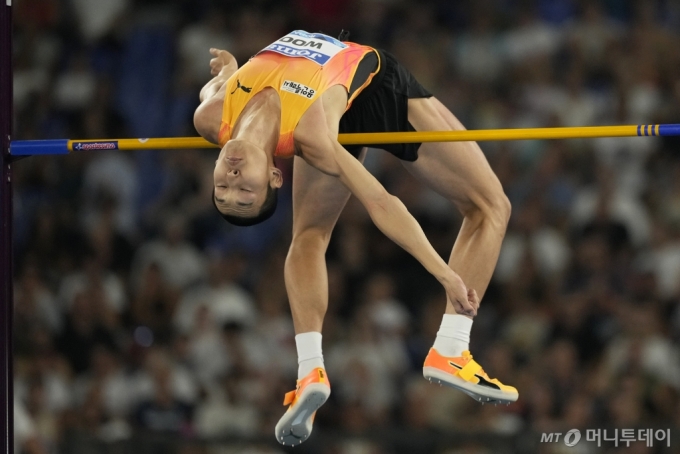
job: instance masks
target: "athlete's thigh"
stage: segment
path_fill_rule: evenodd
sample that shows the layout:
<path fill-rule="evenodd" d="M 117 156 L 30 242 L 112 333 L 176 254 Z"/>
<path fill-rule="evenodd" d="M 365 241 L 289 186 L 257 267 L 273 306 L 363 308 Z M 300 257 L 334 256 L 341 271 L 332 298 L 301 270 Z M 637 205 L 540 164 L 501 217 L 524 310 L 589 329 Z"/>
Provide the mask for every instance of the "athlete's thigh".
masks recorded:
<path fill-rule="evenodd" d="M 404 162 L 404 166 L 420 180 L 441 195 L 453 201 L 463 213 L 469 209 L 493 203 L 492 198 L 497 196 L 502 189 L 501 185 L 481 150 L 475 142 L 441 142 L 439 143 L 423 143 L 419 149 L 418 158 L 415 162 Z M 461 130 L 465 129 L 455 116 L 436 98 L 409 99 L 408 120 L 417 131 Z"/>
<path fill-rule="evenodd" d="M 338 178 L 326 175 L 305 162 L 302 158 L 296 156 L 294 160 L 293 179 L 293 229 L 294 235 L 308 229 L 320 229 L 327 233 L 331 232 L 351 193 L 341 182 Z M 361 153 L 359 158 L 362 162 L 365 154 L 365 148 Z"/>

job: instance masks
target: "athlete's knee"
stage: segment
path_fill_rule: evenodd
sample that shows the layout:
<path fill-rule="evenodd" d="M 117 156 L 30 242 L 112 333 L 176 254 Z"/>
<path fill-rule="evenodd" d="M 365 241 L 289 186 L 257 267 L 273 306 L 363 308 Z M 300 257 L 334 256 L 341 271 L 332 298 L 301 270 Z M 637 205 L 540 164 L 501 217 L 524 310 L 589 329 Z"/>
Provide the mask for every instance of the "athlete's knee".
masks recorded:
<path fill-rule="evenodd" d="M 510 218 L 512 210 L 511 202 L 504 192 L 501 189 L 498 194 L 494 198 L 493 207 L 493 211 L 498 219 L 499 224 L 503 226 L 504 230 L 506 228 Z"/>
<path fill-rule="evenodd" d="M 331 232 L 326 229 L 316 228 L 308 228 L 304 229 L 295 229 L 291 243 L 290 252 L 297 252 L 305 254 L 309 254 L 321 252 L 325 254 L 327 248 L 330 241 Z"/>
<path fill-rule="evenodd" d="M 500 186 L 484 194 L 479 194 L 472 198 L 471 201 L 463 211 L 463 215 L 472 221 L 490 223 L 495 229 L 505 232 L 510 218 L 512 209 L 510 201 Z"/>

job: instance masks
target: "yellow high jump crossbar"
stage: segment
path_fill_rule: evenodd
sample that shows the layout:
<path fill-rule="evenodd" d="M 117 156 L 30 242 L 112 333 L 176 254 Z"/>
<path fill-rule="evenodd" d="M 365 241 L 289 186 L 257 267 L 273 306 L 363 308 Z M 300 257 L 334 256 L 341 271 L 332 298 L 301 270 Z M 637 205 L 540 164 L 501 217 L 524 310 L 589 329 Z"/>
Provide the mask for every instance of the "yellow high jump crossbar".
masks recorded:
<path fill-rule="evenodd" d="M 456 131 L 438 131 L 338 134 L 339 142 L 344 145 L 373 145 L 403 143 L 475 141 L 537 140 L 544 139 L 561 139 L 625 137 L 680 136 L 680 124 L 658 124 L 656 125 L 634 125 L 575 127 L 509 129 L 470 130 Z M 15 156 L 66 154 L 72 151 L 136 150 L 155 149 L 191 149 L 216 148 L 217 146 L 200 137 L 175 137 L 171 138 L 71 140 L 66 139 L 46 140 L 11 141 L 10 153 Z"/>

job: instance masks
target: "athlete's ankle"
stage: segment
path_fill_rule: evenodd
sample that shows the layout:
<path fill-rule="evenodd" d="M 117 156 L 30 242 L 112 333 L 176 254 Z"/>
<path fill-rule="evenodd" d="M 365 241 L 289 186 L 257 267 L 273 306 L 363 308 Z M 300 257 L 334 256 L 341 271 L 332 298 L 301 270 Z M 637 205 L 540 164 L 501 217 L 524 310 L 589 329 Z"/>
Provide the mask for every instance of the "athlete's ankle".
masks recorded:
<path fill-rule="evenodd" d="M 298 366 L 298 379 L 301 379 L 305 377 L 316 368 L 321 368 L 325 369 L 324 362 L 322 356 L 317 358 L 312 358 L 307 360 L 299 361 Z"/>
<path fill-rule="evenodd" d="M 314 369 L 318 367 L 324 368 L 322 349 L 322 335 L 318 332 L 308 332 L 296 335 L 295 339 L 298 356 L 298 379 L 302 379 Z"/>
<path fill-rule="evenodd" d="M 444 314 L 442 322 L 433 346 L 441 356 L 452 357 L 462 356 L 463 351 L 469 350 L 470 333 L 472 325 L 472 320 L 466 316 L 454 314 Z"/>

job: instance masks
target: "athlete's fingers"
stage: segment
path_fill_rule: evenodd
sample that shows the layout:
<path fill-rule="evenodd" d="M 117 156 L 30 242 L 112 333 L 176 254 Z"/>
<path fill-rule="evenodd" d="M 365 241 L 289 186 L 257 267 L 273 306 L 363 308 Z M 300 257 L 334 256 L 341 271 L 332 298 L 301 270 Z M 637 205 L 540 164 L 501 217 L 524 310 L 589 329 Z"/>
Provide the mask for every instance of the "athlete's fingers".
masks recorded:
<path fill-rule="evenodd" d="M 469 301 L 465 300 L 458 301 L 458 302 L 461 308 L 461 313 L 465 315 L 476 315 L 476 309 L 474 305 Z"/>
<path fill-rule="evenodd" d="M 441 281 L 446 291 L 448 300 L 456 312 L 457 313 L 470 316 L 476 315 L 476 308 L 472 301 L 468 299 L 469 291 L 465 284 L 458 274 L 450 270 L 450 273 Z"/>
<path fill-rule="evenodd" d="M 477 310 L 477 306 L 470 301 L 465 297 L 449 296 L 449 300 L 452 304 L 456 312 L 460 314 L 472 316 L 476 315 Z"/>
<path fill-rule="evenodd" d="M 480 306 L 480 301 L 479 297 L 474 289 L 468 289 L 468 300 L 473 307 L 475 311 L 475 315 L 478 310 Z"/>
<path fill-rule="evenodd" d="M 216 76 L 220 71 L 223 66 L 223 63 L 218 59 L 220 58 L 214 58 L 210 60 L 211 75 Z"/>
<path fill-rule="evenodd" d="M 468 288 L 468 301 L 476 308 L 480 307 L 479 306 L 480 301 L 475 289 Z"/>
<path fill-rule="evenodd" d="M 475 312 L 475 307 L 469 302 L 465 296 L 465 290 L 462 292 L 457 292 L 453 295 L 449 294 L 449 300 L 458 314 L 466 314 L 470 312 Z"/>
<path fill-rule="evenodd" d="M 456 301 L 454 304 L 454 308 L 457 314 L 473 317 L 476 315 L 476 310 L 475 310 L 471 308 L 466 308 L 461 301 Z"/>
<path fill-rule="evenodd" d="M 211 49 L 209 51 L 211 55 L 217 56 L 219 52 L 219 50 L 215 48 L 209 48 Z"/>

